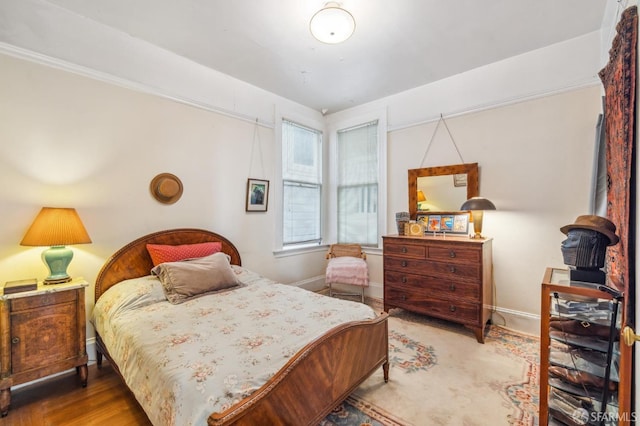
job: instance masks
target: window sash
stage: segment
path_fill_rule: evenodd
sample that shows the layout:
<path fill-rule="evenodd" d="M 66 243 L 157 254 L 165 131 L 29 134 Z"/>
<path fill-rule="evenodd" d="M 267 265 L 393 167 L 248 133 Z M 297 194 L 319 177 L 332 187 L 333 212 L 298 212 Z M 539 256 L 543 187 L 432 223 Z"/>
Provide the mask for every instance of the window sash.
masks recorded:
<path fill-rule="evenodd" d="M 378 245 L 378 183 L 379 175 L 378 140 L 378 120 L 338 131 L 337 136 L 337 210 L 337 239 L 339 243 L 355 243 L 374 246 Z"/>
<path fill-rule="evenodd" d="M 322 176 L 321 135 L 320 131 L 302 126 L 287 120 L 283 120 L 282 133 L 282 161 L 283 165 L 282 170 L 282 174 L 283 180 L 290 180 L 317 184 L 321 183 Z"/>
<path fill-rule="evenodd" d="M 376 245 L 378 237 L 377 217 L 378 203 L 378 183 L 362 185 L 344 186 L 338 188 L 338 242 L 351 243 L 357 243 L 363 245 Z"/>
<path fill-rule="evenodd" d="M 282 246 L 288 246 L 321 241 L 322 177 L 322 135 L 320 131 L 297 124 L 283 119 L 282 124 L 282 182 L 283 186 L 282 223 Z"/>
<path fill-rule="evenodd" d="M 321 242 L 320 214 L 322 189 L 320 185 L 307 184 L 301 182 L 283 181 L 283 199 L 284 203 L 283 216 L 283 245 L 317 242 Z"/>

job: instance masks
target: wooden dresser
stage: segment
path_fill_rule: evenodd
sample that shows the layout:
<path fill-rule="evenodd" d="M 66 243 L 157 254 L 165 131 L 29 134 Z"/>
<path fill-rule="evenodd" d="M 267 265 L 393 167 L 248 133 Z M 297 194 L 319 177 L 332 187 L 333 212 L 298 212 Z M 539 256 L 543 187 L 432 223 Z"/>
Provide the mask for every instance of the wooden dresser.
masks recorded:
<path fill-rule="evenodd" d="M 438 236 L 383 236 L 384 258 L 384 311 L 388 312 L 391 308 L 399 308 L 463 324 L 474 331 L 478 342 L 484 343 L 484 328 L 489 319 L 493 303 L 492 294 L 492 239 L 471 239 L 466 237 Z"/>
<path fill-rule="evenodd" d="M 75 279 L 69 283 L 54 285 L 39 285 L 37 290 L 0 296 L 0 413 L 3 417 L 7 415 L 10 403 L 10 390 L 12 386 L 35 380 L 52 374 L 75 368 L 79 373 L 82 386 L 87 384 L 86 322 L 85 313 L 85 288 L 89 284 L 81 279 Z"/>

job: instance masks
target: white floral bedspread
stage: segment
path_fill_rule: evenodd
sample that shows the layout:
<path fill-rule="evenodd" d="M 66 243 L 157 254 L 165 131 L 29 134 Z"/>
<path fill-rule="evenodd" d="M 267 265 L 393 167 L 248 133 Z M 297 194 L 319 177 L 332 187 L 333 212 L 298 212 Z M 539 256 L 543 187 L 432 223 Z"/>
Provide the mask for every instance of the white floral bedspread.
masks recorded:
<path fill-rule="evenodd" d="M 350 321 L 375 318 L 376 313 L 364 304 L 331 298 L 292 286 L 276 283 L 240 267 L 232 266 L 240 280 L 247 285 L 228 291 L 193 299 L 177 306 L 167 302 L 158 278 L 150 276 L 122 282 L 106 291 L 96 303 L 91 320 L 118 366 L 128 385 L 154 425 L 205 425 L 210 413 L 223 411 L 255 391 L 279 370 L 302 347 L 338 324 Z"/>

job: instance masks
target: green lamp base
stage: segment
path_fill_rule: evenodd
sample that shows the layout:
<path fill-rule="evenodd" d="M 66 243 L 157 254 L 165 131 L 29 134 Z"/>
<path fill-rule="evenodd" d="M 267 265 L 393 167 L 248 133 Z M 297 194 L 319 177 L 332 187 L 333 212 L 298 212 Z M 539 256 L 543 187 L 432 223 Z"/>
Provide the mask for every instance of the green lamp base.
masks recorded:
<path fill-rule="evenodd" d="M 71 281 L 71 277 L 67 274 L 67 268 L 73 257 L 73 251 L 65 246 L 53 246 L 42 252 L 42 259 L 49 269 L 50 274 L 44 279 L 44 284 L 56 284 L 65 283 Z"/>

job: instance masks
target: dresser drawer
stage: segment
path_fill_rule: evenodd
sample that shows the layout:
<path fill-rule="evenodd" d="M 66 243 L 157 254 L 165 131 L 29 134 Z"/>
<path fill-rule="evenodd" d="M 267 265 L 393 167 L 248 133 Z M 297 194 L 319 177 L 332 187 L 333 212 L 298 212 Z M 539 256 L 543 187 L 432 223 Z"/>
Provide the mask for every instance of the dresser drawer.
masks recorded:
<path fill-rule="evenodd" d="M 469 262 L 476 263 L 480 262 L 482 255 L 481 251 L 473 248 L 457 247 L 453 245 L 449 246 L 443 245 L 437 246 L 427 246 L 427 258 L 431 260 L 436 260 L 448 262 Z"/>
<path fill-rule="evenodd" d="M 426 295 L 446 299 L 465 299 L 473 303 L 480 300 L 481 286 L 477 283 L 463 282 L 449 279 L 445 279 L 407 273 L 401 273 L 393 271 L 385 271 L 384 280 L 385 287 L 393 287 L 402 289 L 408 292 L 415 291 L 425 292 Z"/>
<path fill-rule="evenodd" d="M 383 245 L 384 256 L 397 256 L 405 258 L 424 259 L 427 257 L 427 249 L 425 245 L 421 245 L 398 243 L 388 243 Z"/>
<path fill-rule="evenodd" d="M 408 290 L 402 287 L 385 287 L 384 294 L 385 304 L 391 306 L 402 308 L 416 312 L 423 313 L 458 323 L 467 324 L 477 324 L 480 320 L 481 309 L 479 304 L 467 303 L 456 300 L 443 300 L 433 297 L 429 297 L 424 292 L 413 289 Z"/>
<path fill-rule="evenodd" d="M 54 292 L 37 296 L 18 298 L 11 300 L 11 308 L 12 312 L 33 309 L 53 305 L 75 301 L 77 297 L 76 291 L 64 291 L 60 292 Z"/>
<path fill-rule="evenodd" d="M 416 275 L 422 274 L 427 275 L 432 277 L 447 278 L 477 282 L 481 279 L 481 270 L 479 264 L 466 264 L 447 262 L 442 262 L 423 260 L 398 258 L 387 256 L 384 257 L 384 269 L 404 273 L 412 273 Z"/>

